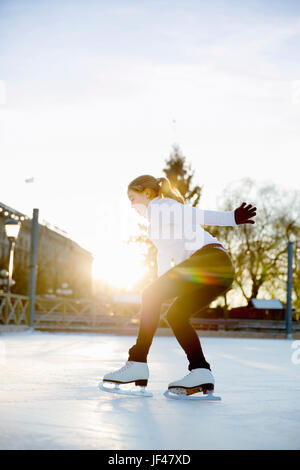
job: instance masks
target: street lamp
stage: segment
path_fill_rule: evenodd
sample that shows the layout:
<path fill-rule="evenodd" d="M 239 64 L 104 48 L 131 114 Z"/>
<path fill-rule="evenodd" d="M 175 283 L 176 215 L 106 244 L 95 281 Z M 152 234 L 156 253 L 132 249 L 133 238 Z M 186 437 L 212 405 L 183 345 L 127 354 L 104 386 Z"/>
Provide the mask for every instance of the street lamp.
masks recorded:
<path fill-rule="evenodd" d="M 56 293 L 59 294 L 64 295 L 62 296 L 67 295 L 65 296 L 70 295 L 73 293 L 72 289 L 68 289 L 68 283 L 64 282 L 63 284 L 62 282 L 61 288 L 56 289 Z"/>
<path fill-rule="evenodd" d="M 19 221 L 12 219 L 6 219 L 5 224 L 5 229 L 6 235 L 9 241 L 9 267 L 8 271 L 7 288 L 7 293 L 9 293 L 9 291 L 12 280 L 13 265 L 14 253 L 15 244 L 19 234 L 20 226 L 21 225 Z"/>

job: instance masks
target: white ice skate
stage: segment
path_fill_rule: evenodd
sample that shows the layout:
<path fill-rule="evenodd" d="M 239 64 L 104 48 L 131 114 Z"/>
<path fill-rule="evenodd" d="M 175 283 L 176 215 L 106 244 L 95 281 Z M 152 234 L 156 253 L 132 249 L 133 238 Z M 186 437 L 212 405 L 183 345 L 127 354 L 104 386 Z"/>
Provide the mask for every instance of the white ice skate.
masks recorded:
<path fill-rule="evenodd" d="M 205 401 L 217 400 L 221 400 L 221 397 L 215 396 L 213 395 L 214 385 L 214 377 L 209 369 L 201 368 L 196 368 L 198 369 L 193 369 L 190 373 L 180 380 L 172 382 L 168 385 L 168 390 L 164 394 L 166 397 L 176 399 L 200 400 Z M 204 395 L 191 396 L 200 392 Z"/>
<path fill-rule="evenodd" d="M 120 369 L 111 373 L 106 374 L 103 378 L 102 382 L 99 383 L 99 388 L 104 391 L 114 393 L 125 395 L 131 395 L 145 397 L 153 397 L 152 393 L 146 391 L 145 388 L 147 386 L 149 375 L 149 371 L 147 363 L 137 362 L 131 361 L 127 361 L 125 365 Z M 120 389 L 120 385 L 125 384 L 133 383 L 134 382 L 136 386 L 141 386 L 140 390 L 128 390 Z M 103 383 L 111 383 L 115 384 L 115 387 L 106 387 Z"/>

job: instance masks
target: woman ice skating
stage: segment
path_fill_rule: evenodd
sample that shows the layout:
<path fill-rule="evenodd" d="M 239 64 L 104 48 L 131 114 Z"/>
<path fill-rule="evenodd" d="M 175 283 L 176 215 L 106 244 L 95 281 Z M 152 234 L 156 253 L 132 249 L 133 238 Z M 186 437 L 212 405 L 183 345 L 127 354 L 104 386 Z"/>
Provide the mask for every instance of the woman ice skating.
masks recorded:
<path fill-rule="evenodd" d="M 186 204 L 184 198 L 177 189 L 172 187 L 169 180 L 165 177 L 157 178 L 150 175 L 141 175 L 129 183 L 127 193 L 133 209 L 149 220 L 148 235 L 157 248 L 158 278 L 143 290 L 139 331 L 136 342 L 129 350 L 128 360 L 123 368 L 104 376 L 100 388 L 107 391 L 145 396 L 152 396 L 146 391 L 149 375 L 147 357 L 160 317 L 161 304 L 170 299 L 174 299 L 167 312 L 166 318 L 176 338 L 186 354 L 189 363 L 188 367 L 189 373 L 182 378 L 171 382 L 168 386 L 167 396 L 179 398 L 186 397 L 202 392 L 201 399 L 213 399 L 214 385 L 215 381 L 209 364 L 206 360 L 197 334 L 189 321 L 193 314 L 209 304 L 221 294 L 225 293 L 234 281 L 234 267 L 230 257 L 218 239 L 203 229 L 201 225 L 235 226 L 248 223 L 255 224 L 253 218 L 256 214 L 256 208 L 244 202 L 236 209 L 228 212 L 202 210 Z M 121 384 L 132 383 L 142 388 L 132 392 L 119 389 Z M 115 383 L 115 388 L 104 387 L 105 382 Z"/>

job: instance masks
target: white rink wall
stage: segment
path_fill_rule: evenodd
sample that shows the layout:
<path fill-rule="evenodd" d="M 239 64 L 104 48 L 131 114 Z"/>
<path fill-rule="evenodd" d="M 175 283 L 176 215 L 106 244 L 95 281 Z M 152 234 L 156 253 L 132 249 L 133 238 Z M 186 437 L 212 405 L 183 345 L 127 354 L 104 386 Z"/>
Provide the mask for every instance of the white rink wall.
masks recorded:
<path fill-rule="evenodd" d="M 203 338 L 201 343 L 216 380 L 215 394 L 222 397 L 222 402 L 204 402 L 169 400 L 163 396 L 169 382 L 183 376 L 188 373 L 185 355 L 173 337 L 155 337 L 149 356 L 150 377 L 147 390 L 154 392 L 153 398 L 140 398 L 109 394 L 98 390 L 98 382 L 105 373 L 124 365 L 129 347 L 135 342 L 135 337 L 78 333 L 45 333 L 28 331 L 19 333 L 5 333 L 0 336 L 0 449 L 87 449 L 134 450 L 147 449 L 161 450 L 172 449 L 300 449 L 300 348 L 300 341 L 276 339 L 220 338 Z"/>

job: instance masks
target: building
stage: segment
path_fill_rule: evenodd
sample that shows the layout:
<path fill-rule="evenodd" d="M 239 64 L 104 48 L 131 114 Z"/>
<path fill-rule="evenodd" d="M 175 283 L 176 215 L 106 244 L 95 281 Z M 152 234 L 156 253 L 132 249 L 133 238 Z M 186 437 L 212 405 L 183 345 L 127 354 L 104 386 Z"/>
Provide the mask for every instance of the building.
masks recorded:
<path fill-rule="evenodd" d="M 91 253 L 80 246 L 68 237 L 67 234 L 56 227 L 52 227 L 47 223 L 39 223 L 39 230 L 38 256 L 37 279 L 37 295 L 43 295 L 51 293 L 55 294 L 57 290 L 61 291 L 62 287 L 67 286 L 66 293 L 67 291 L 69 296 L 85 298 L 90 296 L 92 292 L 92 269 L 93 257 Z M 21 228 L 15 249 L 14 268 L 13 278 L 15 282 L 12 291 L 16 293 L 27 294 L 29 260 L 31 236 L 31 219 L 27 216 L 12 208 L 0 202 L 0 271 L 8 268 L 9 250 L 9 243 L 5 233 L 5 219 L 12 218 L 21 221 Z"/>
<path fill-rule="evenodd" d="M 242 318 L 252 319 L 256 319 L 281 320 L 285 320 L 285 307 L 280 300 L 276 299 L 261 299 L 251 298 L 249 301 L 247 306 L 234 308 L 228 311 L 228 317 L 231 318 L 244 319 Z"/>

